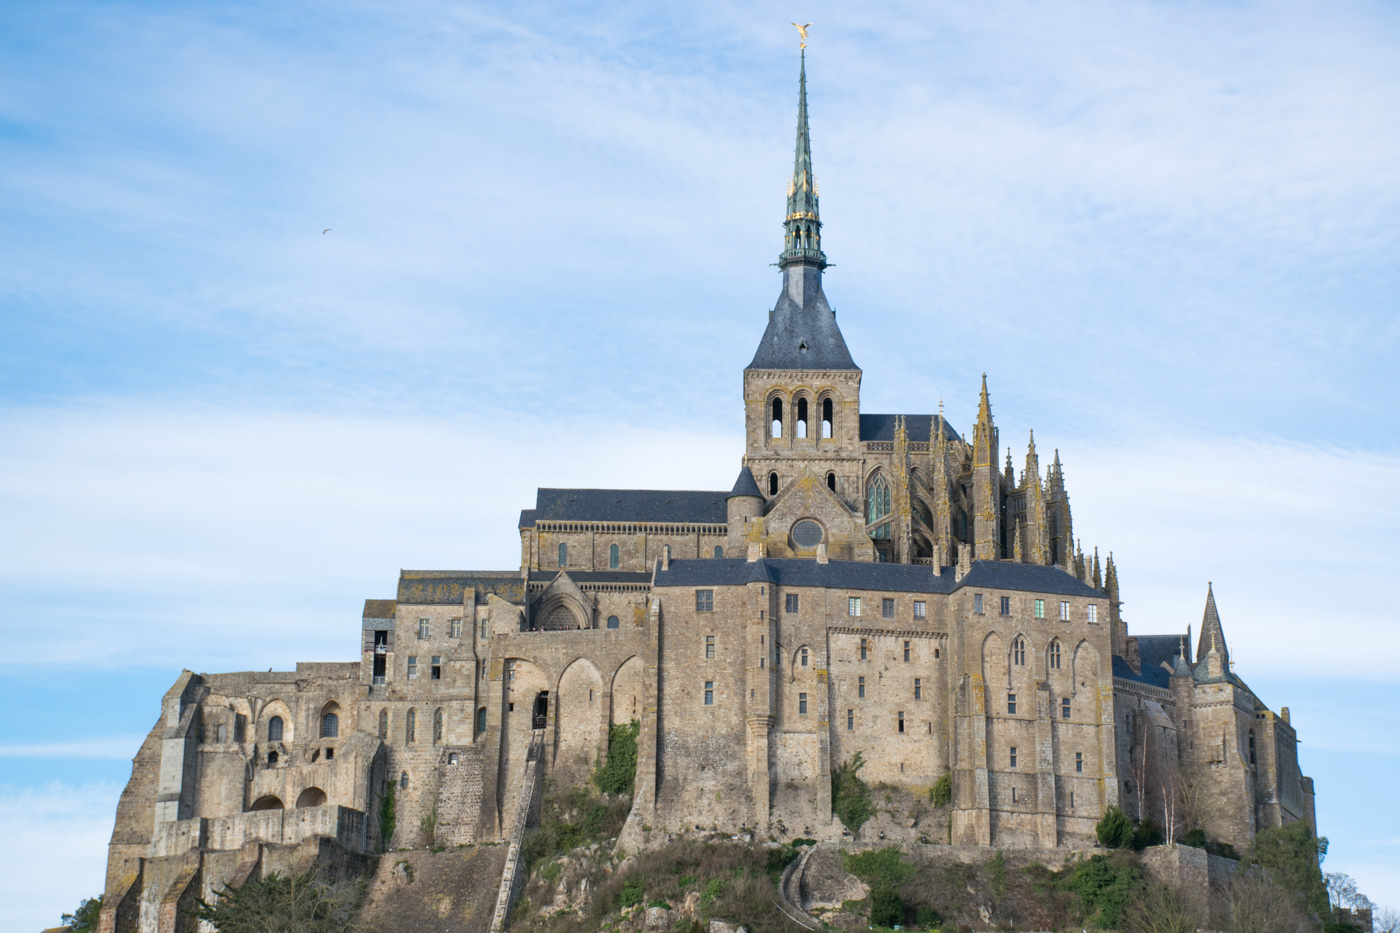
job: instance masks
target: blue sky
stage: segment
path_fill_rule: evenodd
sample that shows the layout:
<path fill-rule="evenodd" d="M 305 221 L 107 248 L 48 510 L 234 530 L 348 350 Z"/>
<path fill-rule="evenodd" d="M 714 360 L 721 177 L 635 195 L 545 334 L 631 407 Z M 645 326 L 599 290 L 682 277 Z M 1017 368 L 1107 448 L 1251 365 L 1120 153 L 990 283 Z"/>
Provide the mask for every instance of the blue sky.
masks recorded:
<path fill-rule="evenodd" d="M 0 725 L 0 784 L 19 803 L 0 822 L 36 854 L 0 853 L 0 895 L 34 929 L 100 889 L 106 836 L 129 759 L 178 671 L 256 668 L 354 657 L 360 600 L 391 595 L 398 568 L 511 568 L 518 553 L 513 519 L 538 485 L 728 487 L 743 448 L 740 379 L 777 291 L 776 260 L 794 122 L 797 20 L 815 22 L 808 52 L 814 160 L 822 191 L 829 295 L 859 365 L 866 411 L 933 411 L 941 398 L 956 426 L 972 423 L 981 372 L 1019 469 L 1031 427 L 1041 450 L 1060 449 L 1081 537 L 1117 558 L 1130 626 L 1140 634 L 1198 628 L 1206 581 L 1212 579 L 1238 670 L 1272 706 L 1291 706 L 1334 870 L 1351 872 L 1374 899 L 1400 889 L 1400 820 L 1383 795 L 1400 760 L 1400 614 L 1387 594 L 1398 563 L 1400 293 L 1400 7 L 1382 3 L 1025 3 L 597 5 L 333 3 L 17 3 L 0 7 L 0 507 L 0 610 L 21 712 Z"/>

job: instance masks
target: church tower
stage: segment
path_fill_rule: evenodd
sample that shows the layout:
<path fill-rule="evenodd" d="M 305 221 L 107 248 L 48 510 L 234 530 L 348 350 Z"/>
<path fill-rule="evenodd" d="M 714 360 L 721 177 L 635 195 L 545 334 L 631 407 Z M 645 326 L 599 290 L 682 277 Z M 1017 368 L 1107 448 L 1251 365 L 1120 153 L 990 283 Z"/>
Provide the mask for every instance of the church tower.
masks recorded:
<path fill-rule="evenodd" d="M 806 474 L 829 486 L 849 506 L 859 510 L 862 480 L 860 461 L 859 391 L 862 372 L 852 359 L 823 290 L 822 275 L 828 264 L 822 248 L 818 188 L 813 172 L 808 117 L 804 50 L 800 69 L 798 113 L 793 174 L 788 184 L 783 250 L 777 263 L 782 273 L 782 288 L 753 359 L 744 371 L 747 462 L 764 496 L 770 500 L 790 482 Z"/>

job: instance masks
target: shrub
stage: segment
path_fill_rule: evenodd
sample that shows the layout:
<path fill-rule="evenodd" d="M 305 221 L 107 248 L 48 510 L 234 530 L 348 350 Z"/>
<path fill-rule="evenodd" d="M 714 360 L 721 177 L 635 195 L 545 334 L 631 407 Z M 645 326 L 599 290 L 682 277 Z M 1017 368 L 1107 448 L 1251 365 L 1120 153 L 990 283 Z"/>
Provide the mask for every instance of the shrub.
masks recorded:
<path fill-rule="evenodd" d="M 1005 897 L 1007 880 L 1005 859 L 1001 851 L 997 850 L 987 864 L 987 872 L 992 891 L 997 900 Z"/>
<path fill-rule="evenodd" d="M 640 722 L 634 719 L 626 725 L 610 725 L 608 749 L 604 762 L 600 762 L 593 775 L 594 784 L 604 793 L 616 795 L 631 796 L 633 792 L 636 768 L 637 742 L 640 731 Z"/>
<path fill-rule="evenodd" d="M 528 830 L 522 846 L 522 854 L 527 870 L 541 860 L 566 854 L 571 850 L 616 836 L 625 821 L 629 807 L 625 798 L 601 798 L 584 786 L 577 786 L 560 793 L 547 793 L 542 803 L 539 827 Z"/>
<path fill-rule="evenodd" d="M 859 776 L 858 772 L 865 764 L 861 752 L 856 754 L 831 772 L 833 810 L 848 830 L 854 833 L 872 816 L 871 793 L 869 787 Z"/>
<path fill-rule="evenodd" d="M 1181 838 L 1180 842 L 1184 845 L 1202 849 L 1206 848 L 1208 841 L 1207 834 L 1201 829 L 1197 828 L 1189 831 Z"/>
<path fill-rule="evenodd" d="M 641 903 L 644 897 L 644 890 L 640 880 L 630 879 L 623 883 L 620 893 L 618 902 L 621 907 L 631 907 Z"/>
<path fill-rule="evenodd" d="M 896 889 L 886 884 L 872 889 L 870 897 L 871 908 L 870 925 L 877 927 L 892 927 L 903 922 L 905 918 L 905 910 L 904 905 Z"/>
<path fill-rule="evenodd" d="M 1133 849 L 1139 851 L 1147 847 L 1161 844 L 1164 840 L 1164 836 L 1154 820 L 1148 817 L 1140 821 L 1133 831 L 1130 844 Z"/>
<path fill-rule="evenodd" d="M 1131 843 L 1134 830 L 1133 824 L 1122 810 L 1116 806 L 1110 806 L 1097 824 L 1096 832 L 1099 843 L 1107 848 L 1123 848 Z"/>
<path fill-rule="evenodd" d="M 939 808 L 946 806 L 951 802 L 952 792 L 952 784 L 951 773 L 946 773 L 939 777 L 930 789 L 929 798 L 934 807 Z"/>
<path fill-rule="evenodd" d="M 891 846 L 885 848 L 853 854 L 843 852 L 843 862 L 846 869 L 873 887 L 881 885 L 897 887 L 911 880 L 917 872 L 917 868 L 905 859 L 900 847 Z"/>
<path fill-rule="evenodd" d="M 362 929 L 354 920 L 363 888 L 352 884 L 331 884 L 318 879 L 312 871 L 298 876 L 283 876 L 273 873 L 257 879 L 252 879 L 237 888 L 222 886 L 212 903 L 199 899 L 192 916 L 211 925 L 219 933 L 291 933 L 340 933 Z"/>
<path fill-rule="evenodd" d="M 942 918 L 936 910 L 928 906 L 921 906 L 917 908 L 915 915 L 915 926 L 921 929 L 928 930 L 934 930 L 938 928 L 942 922 Z"/>
<path fill-rule="evenodd" d="M 1155 882 L 1146 886 L 1135 899 L 1124 915 L 1124 929 L 1129 933 L 1195 933 L 1204 917 L 1199 900 L 1188 889 L 1159 882 Z M 1259 933 L 1250 928 L 1250 933 Z"/>
<path fill-rule="evenodd" d="M 389 780 L 381 797 L 379 809 L 380 847 L 381 851 L 387 851 L 392 841 L 396 823 L 396 785 L 393 780 Z"/>
<path fill-rule="evenodd" d="M 1241 870 L 1256 865 L 1279 887 L 1294 893 L 1297 904 L 1306 914 L 1316 917 L 1327 916 L 1330 908 L 1327 891 L 1320 868 L 1320 859 L 1326 850 L 1327 840 L 1315 836 L 1305 822 L 1297 821 L 1281 827 L 1271 827 L 1258 831 L 1241 864 Z"/>
<path fill-rule="evenodd" d="M 1111 929 L 1118 928 L 1124 912 L 1141 888 L 1141 870 L 1121 856 L 1095 855 L 1078 864 L 1063 884 L 1064 888 L 1074 894 L 1079 900 L 1083 917 L 1098 926 Z"/>

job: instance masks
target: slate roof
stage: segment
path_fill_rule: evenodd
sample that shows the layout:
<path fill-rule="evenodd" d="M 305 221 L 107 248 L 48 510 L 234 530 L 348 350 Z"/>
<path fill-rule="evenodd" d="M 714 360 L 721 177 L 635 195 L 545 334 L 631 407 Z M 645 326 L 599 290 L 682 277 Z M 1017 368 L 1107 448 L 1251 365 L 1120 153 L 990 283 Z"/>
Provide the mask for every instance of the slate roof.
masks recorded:
<path fill-rule="evenodd" d="M 868 414 L 862 413 L 859 417 L 860 441 L 893 441 L 897 414 Z M 909 441 L 922 443 L 931 442 L 932 436 L 934 415 L 918 414 L 907 414 L 902 416 L 906 421 L 906 430 Z M 945 437 L 950 441 L 957 440 L 961 437 L 945 419 L 944 424 Z"/>
<path fill-rule="evenodd" d="M 770 313 L 766 328 L 748 369 L 855 370 L 859 368 L 852 358 L 821 286 L 821 272 L 816 266 L 794 265 L 784 270 L 784 287 L 776 304 Z M 788 287 L 789 277 L 803 276 L 799 293 L 803 296 L 801 305 L 792 296 L 792 290 Z"/>
<path fill-rule="evenodd" d="M 398 602 L 404 604 L 437 605 L 461 605 L 467 588 L 474 588 L 478 603 L 483 602 L 487 595 L 494 594 L 512 603 L 523 604 L 525 596 L 525 583 L 519 571 L 425 571 L 401 570 L 398 586 Z"/>
<path fill-rule="evenodd" d="M 752 474 L 751 470 L 745 465 L 741 469 L 732 489 L 726 498 L 749 497 L 763 498 L 763 495 Z"/>
<path fill-rule="evenodd" d="M 684 524 L 715 523 L 724 524 L 727 520 L 726 491 L 570 489 L 538 488 L 535 508 L 522 511 L 520 528 L 531 527 L 539 521 L 580 521 L 678 523 Z"/>
<path fill-rule="evenodd" d="M 366 599 L 362 617 L 373 619 L 395 619 L 397 600 L 386 600 Z"/>
<path fill-rule="evenodd" d="M 859 561 L 831 561 L 825 564 L 809 559 L 766 558 L 752 563 L 738 557 L 697 560 L 672 560 L 668 571 L 657 571 L 655 586 L 717 586 L 740 585 L 761 580 L 779 585 L 823 587 L 840 589 L 947 594 L 968 586 L 1017 590 L 1060 595 L 1099 596 L 1103 595 L 1058 568 L 1003 562 L 974 562 L 972 569 L 961 581 L 956 581 L 953 568 L 945 567 L 937 572 L 930 566 Z"/>

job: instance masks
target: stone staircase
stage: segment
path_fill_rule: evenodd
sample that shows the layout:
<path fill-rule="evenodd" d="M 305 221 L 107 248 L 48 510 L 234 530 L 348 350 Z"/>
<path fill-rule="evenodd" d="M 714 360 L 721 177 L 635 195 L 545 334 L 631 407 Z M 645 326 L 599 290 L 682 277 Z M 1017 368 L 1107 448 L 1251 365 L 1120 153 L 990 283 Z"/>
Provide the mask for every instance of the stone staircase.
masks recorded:
<path fill-rule="evenodd" d="M 544 736 L 544 729 L 533 730 L 511 826 L 508 850 L 495 909 L 490 929 L 491 933 L 504 933 L 510 908 L 525 880 L 520 859 L 520 852 L 527 823 L 539 783 L 539 772 L 541 765 Z"/>

